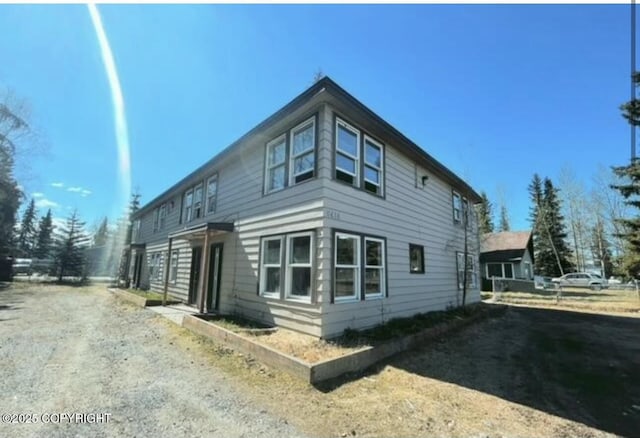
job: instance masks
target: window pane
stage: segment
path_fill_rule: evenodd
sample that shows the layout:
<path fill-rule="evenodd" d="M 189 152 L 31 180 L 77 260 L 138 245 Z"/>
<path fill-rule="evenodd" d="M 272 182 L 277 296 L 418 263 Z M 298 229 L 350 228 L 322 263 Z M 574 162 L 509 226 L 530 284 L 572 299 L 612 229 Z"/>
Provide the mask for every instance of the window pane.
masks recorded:
<path fill-rule="evenodd" d="M 307 126 L 304 130 L 296 132 L 293 137 L 293 154 L 296 155 L 309 149 L 313 149 L 314 145 L 314 139 L 313 124 Z"/>
<path fill-rule="evenodd" d="M 193 194 L 194 193 L 190 192 L 186 195 L 185 201 L 185 205 L 190 207 L 193 201 Z"/>
<path fill-rule="evenodd" d="M 281 260 L 280 254 L 280 250 L 281 240 L 269 240 L 264 243 L 265 247 L 264 254 L 264 264 L 280 264 Z"/>
<path fill-rule="evenodd" d="M 341 150 L 348 153 L 353 156 L 357 158 L 358 154 L 357 135 L 344 127 L 339 125 L 338 128 L 338 142 L 337 147 Z"/>
<path fill-rule="evenodd" d="M 419 246 L 410 246 L 410 272 L 424 272 L 423 253 L 423 248 Z"/>
<path fill-rule="evenodd" d="M 336 297 L 353 296 L 355 288 L 355 280 L 356 270 L 353 268 L 336 268 L 336 272 L 335 279 L 336 279 L 335 294 Z"/>
<path fill-rule="evenodd" d="M 381 169 L 381 151 L 379 147 L 374 145 L 367 141 L 366 143 L 365 162 L 374 166 Z"/>
<path fill-rule="evenodd" d="M 267 267 L 266 270 L 266 277 L 265 292 L 280 292 L 280 267 Z"/>
<path fill-rule="evenodd" d="M 504 264 L 504 270 L 506 279 L 507 278 L 513 278 L 513 273 L 512 264 Z"/>
<path fill-rule="evenodd" d="M 291 290 L 291 295 L 300 296 L 309 296 L 311 288 L 311 269 L 307 267 L 292 267 Z"/>
<path fill-rule="evenodd" d="M 365 274 L 365 294 L 375 294 L 381 292 L 381 270 L 376 268 L 367 268 Z"/>
<path fill-rule="evenodd" d="M 365 179 L 374 183 L 378 184 L 380 183 L 379 178 L 380 180 L 380 172 L 368 166 L 365 166 Z"/>
<path fill-rule="evenodd" d="M 194 203 L 201 202 L 202 198 L 202 186 L 198 186 L 195 190 L 194 199 Z"/>
<path fill-rule="evenodd" d="M 294 174 L 298 174 L 306 171 L 314 169 L 314 152 L 309 153 L 304 155 L 296 158 L 294 161 Z"/>
<path fill-rule="evenodd" d="M 356 174 L 356 161 L 344 155 L 338 153 L 336 156 L 337 166 L 338 168 L 343 170 L 352 174 Z"/>
<path fill-rule="evenodd" d="M 366 241 L 366 265 L 371 266 L 382 266 L 382 246 L 381 242 L 373 241 Z"/>
<path fill-rule="evenodd" d="M 488 272 L 488 276 L 489 278 L 496 277 L 502 277 L 502 264 L 491 263 L 487 265 Z"/>
<path fill-rule="evenodd" d="M 310 263 L 310 252 L 311 244 L 309 236 L 302 236 L 298 237 L 291 238 L 291 248 L 290 259 L 291 263 Z"/>
<path fill-rule="evenodd" d="M 270 146 L 269 151 L 269 157 L 268 161 L 270 167 L 279 164 L 284 163 L 285 157 L 285 144 L 284 139 L 282 142 L 274 145 Z"/>
<path fill-rule="evenodd" d="M 217 178 L 215 178 L 209 180 L 207 190 L 207 197 L 211 197 L 216 195 L 217 191 Z"/>
<path fill-rule="evenodd" d="M 269 190 L 276 190 L 280 189 L 284 187 L 285 174 L 285 170 L 284 166 L 281 166 L 271 170 L 270 171 Z"/>
<path fill-rule="evenodd" d="M 356 239 L 351 237 L 346 237 L 338 236 L 336 244 L 336 263 L 339 265 L 356 265 L 357 256 Z"/>

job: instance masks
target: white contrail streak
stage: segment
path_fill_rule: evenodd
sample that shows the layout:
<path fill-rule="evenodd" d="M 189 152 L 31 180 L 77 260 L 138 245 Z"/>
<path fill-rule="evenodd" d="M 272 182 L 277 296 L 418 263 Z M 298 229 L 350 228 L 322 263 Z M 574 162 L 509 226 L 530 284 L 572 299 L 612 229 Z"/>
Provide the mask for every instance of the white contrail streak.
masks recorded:
<path fill-rule="evenodd" d="M 113 54 L 103 26 L 100 14 L 95 3 L 87 5 L 96 34 L 111 93 L 113 107 L 117 148 L 119 174 L 118 179 L 120 194 L 114 207 L 115 217 L 120 217 L 127 207 L 131 190 L 130 150 L 123 95 Z M 100 275 L 104 275 L 104 269 L 112 276 L 116 276 L 120 266 L 119 256 L 122 252 L 126 237 L 127 227 L 118 227 L 117 239 L 109 239 L 107 250 L 102 253 L 101 264 L 103 271 Z M 117 259 L 112 258 L 114 254 L 118 255 Z"/>
<path fill-rule="evenodd" d="M 124 100 L 116 66 L 109 42 L 104 29 L 99 11 L 95 4 L 87 4 L 88 8 L 98 41 L 111 92 L 114 113 L 115 129 L 118 154 L 120 193 L 121 197 L 118 204 L 119 214 L 121 214 L 127 204 L 131 191 L 130 151 L 127 124 L 126 121 Z"/>

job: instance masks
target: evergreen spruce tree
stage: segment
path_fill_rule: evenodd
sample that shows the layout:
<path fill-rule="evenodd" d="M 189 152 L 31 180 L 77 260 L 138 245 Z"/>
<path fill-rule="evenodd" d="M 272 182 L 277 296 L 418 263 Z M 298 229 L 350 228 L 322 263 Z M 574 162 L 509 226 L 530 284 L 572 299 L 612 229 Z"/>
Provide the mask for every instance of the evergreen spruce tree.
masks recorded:
<path fill-rule="evenodd" d="M 108 220 L 106 216 L 100 224 L 94 236 L 94 241 L 92 245 L 98 247 L 106 245 L 109 237 L 108 224 Z"/>
<path fill-rule="evenodd" d="M 530 218 L 532 228 L 534 248 L 535 270 L 539 275 L 554 277 L 562 275 L 567 271 L 571 270 L 572 266 L 570 262 L 571 251 L 566 242 L 567 234 L 565 229 L 564 218 L 561 213 L 561 207 L 558 192 L 549 178 L 542 180 L 538 174 L 534 174 L 532 181 L 528 188 L 532 203 Z"/>
<path fill-rule="evenodd" d="M 5 104 L 0 103 L 0 257 L 11 255 L 15 252 L 14 230 L 16 222 L 16 217 L 20 204 L 21 192 L 14 176 L 16 147 L 15 140 L 29 131 L 29 127 L 25 121 L 18 116 Z"/>
<path fill-rule="evenodd" d="M 486 233 L 490 233 L 494 231 L 493 218 L 492 220 L 493 212 L 493 206 L 485 192 L 483 191 L 481 194 L 481 203 L 477 207 L 478 220 L 479 232 L 483 234 Z"/>
<path fill-rule="evenodd" d="M 58 278 L 61 282 L 64 276 L 84 277 L 85 257 L 85 250 L 88 245 L 88 238 L 84 231 L 85 222 L 81 222 L 76 210 L 67 218 L 65 225 L 60 226 L 60 230 L 56 234 L 56 241 L 54 253 L 54 268 L 55 274 Z"/>
<path fill-rule="evenodd" d="M 36 236 L 36 212 L 34 200 L 32 198 L 23 214 L 17 238 L 17 248 L 19 256 L 30 258 L 32 255 L 35 244 Z"/>
<path fill-rule="evenodd" d="M 621 268 L 625 274 L 637 278 L 640 274 L 640 214 L 635 216 L 618 220 L 621 231 L 615 235 L 624 240 L 624 250 L 621 262 Z M 629 165 L 614 167 L 613 172 L 625 182 L 610 187 L 618 190 L 625 199 L 626 204 L 640 210 L 640 158 L 633 156 Z M 635 130 L 640 124 L 640 100 L 635 98 L 620 106 L 623 116 Z M 636 87 L 640 86 L 640 72 L 634 72 L 632 79 Z"/>
<path fill-rule="evenodd" d="M 510 231 L 510 226 L 508 214 L 506 207 L 503 203 L 500 209 L 500 220 L 499 222 L 498 231 L 502 232 L 506 231 Z"/>
<path fill-rule="evenodd" d="M 53 227 L 51 211 L 49 208 L 46 215 L 41 218 L 39 223 L 36 242 L 33 254 L 33 257 L 40 259 L 45 259 L 50 256 L 53 239 Z"/>

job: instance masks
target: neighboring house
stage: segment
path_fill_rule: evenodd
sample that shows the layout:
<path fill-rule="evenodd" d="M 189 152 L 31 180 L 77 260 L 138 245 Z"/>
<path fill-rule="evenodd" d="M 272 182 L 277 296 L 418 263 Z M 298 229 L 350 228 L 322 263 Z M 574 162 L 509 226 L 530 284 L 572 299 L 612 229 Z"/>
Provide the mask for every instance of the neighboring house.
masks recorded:
<path fill-rule="evenodd" d="M 480 300 L 478 270 L 479 239 L 471 205 L 480 202 L 480 196 L 468 185 L 326 76 L 192 173 L 146 204 L 133 217 L 130 277 L 132 287 L 149 288 L 196 307 L 201 312 L 231 313 L 326 338 L 340 335 L 346 328 L 359 329 L 374 326 L 394 318 L 461 305 L 465 239 L 468 247 L 467 303 Z M 465 229 L 465 212 L 469 210 L 470 226 Z"/>
<path fill-rule="evenodd" d="M 528 280 L 533 280 L 533 268 L 534 264 L 533 253 L 533 242 L 530 231 L 520 231 L 516 232 L 503 232 L 483 234 L 481 238 L 481 245 L 480 262 L 482 277 L 489 279 L 494 278 Z"/>

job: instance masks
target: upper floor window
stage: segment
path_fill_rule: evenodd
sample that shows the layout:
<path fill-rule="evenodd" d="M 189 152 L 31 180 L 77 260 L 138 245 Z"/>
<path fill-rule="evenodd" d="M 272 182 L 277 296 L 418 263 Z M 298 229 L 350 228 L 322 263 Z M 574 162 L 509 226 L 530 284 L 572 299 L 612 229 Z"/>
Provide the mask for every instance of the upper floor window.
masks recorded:
<path fill-rule="evenodd" d="M 218 182 L 218 175 L 213 175 L 208 179 L 207 186 L 207 192 L 206 197 L 207 195 L 206 203 L 207 201 L 206 214 L 214 213 L 216 209 L 217 194 Z"/>
<path fill-rule="evenodd" d="M 190 188 L 183 194 L 182 222 L 188 222 L 202 217 L 204 212 L 203 201 L 203 183 L 201 182 Z"/>
<path fill-rule="evenodd" d="M 337 126 L 336 151 L 335 161 L 336 165 L 336 179 L 346 182 L 353 185 L 358 186 L 359 174 L 359 150 L 360 136 L 359 131 L 338 119 Z"/>
<path fill-rule="evenodd" d="M 163 229 L 165 226 L 167 210 L 167 206 L 166 203 L 154 209 L 153 214 L 153 233 Z"/>
<path fill-rule="evenodd" d="M 382 144 L 340 119 L 336 119 L 335 162 L 335 179 L 379 195 L 383 195 L 384 148 Z"/>
<path fill-rule="evenodd" d="M 313 177 L 315 166 L 315 120 L 311 119 L 298 126 L 291 131 L 291 171 L 290 184 L 293 185 Z"/>
<path fill-rule="evenodd" d="M 315 127 L 315 117 L 312 117 L 283 134 L 267 143 L 265 165 L 265 193 L 270 193 L 312 178 L 315 173 L 316 140 Z"/>
<path fill-rule="evenodd" d="M 453 210 L 453 219 L 455 223 L 459 223 L 461 222 L 462 212 L 462 199 L 460 195 L 456 191 L 452 192 Z"/>
<path fill-rule="evenodd" d="M 133 221 L 132 230 L 131 242 L 135 242 L 139 236 L 141 221 L 137 219 Z"/>

